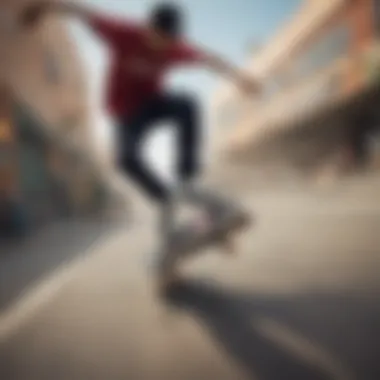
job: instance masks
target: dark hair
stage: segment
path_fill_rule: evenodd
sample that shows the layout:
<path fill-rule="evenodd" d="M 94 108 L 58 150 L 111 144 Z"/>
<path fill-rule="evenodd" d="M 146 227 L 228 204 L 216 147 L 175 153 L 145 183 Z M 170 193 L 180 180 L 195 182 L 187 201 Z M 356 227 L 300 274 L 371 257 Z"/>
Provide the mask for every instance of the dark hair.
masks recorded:
<path fill-rule="evenodd" d="M 183 15 L 180 7 L 171 3 L 162 3 L 155 6 L 150 15 L 150 23 L 153 28 L 169 36 L 175 37 L 181 35 L 183 30 Z"/>

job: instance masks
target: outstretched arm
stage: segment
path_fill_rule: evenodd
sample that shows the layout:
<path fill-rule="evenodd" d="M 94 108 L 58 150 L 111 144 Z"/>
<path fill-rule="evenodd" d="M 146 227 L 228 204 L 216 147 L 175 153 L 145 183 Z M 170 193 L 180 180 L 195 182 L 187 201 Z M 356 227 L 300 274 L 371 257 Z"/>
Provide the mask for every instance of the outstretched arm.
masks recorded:
<path fill-rule="evenodd" d="M 205 53 L 203 55 L 203 61 L 206 66 L 207 67 L 221 75 L 222 75 L 234 81 L 243 92 L 250 94 L 259 94 L 261 91 L 261 84 L 259 80 L 252 77 L 247 74 L 243 73 L 240 69 L 229 63 L 223 59 L 213 54 Z"/>
<path fill-rule="evenodd" d="M 102 38 L 111 43 L 119 41 L 129 33 L 134 27 L 124 20 L 116 20 L 109 16 L 104 16 L 90 7 L 74 2 L 63 0 L 52 1 L 42 0 L 41 2 L 35 3 L 27 7 L 21 12 L 20 19 L 21 24 L 27 27 L 32 27 L 38 24 L 44 16 L 50 13 L 56 13 L 74 16 L 87 24 Z"/>
<path fill-rule="evenodd" d="M 234 81 L 243 92 L 250 94 L 259 94 L 261 90 L 261 84 L 259 80 L 247 75 L 233 65 L 219 57 L 202 49 L 196 48 L 186 43 L 181 43 L 174 48 L 174 60 L 179 63 L 194 63 L 203 65 L 213 71 Z"/>
<path fill-rule="evenodd" d="M 21 13 L 20 19 L 21 23 L 27 27 L 29 26 L 33 26 L 39 23 L 42 18 L 48 13 L 61 13 L 69 15 L 78 17 L 86 21 L 91 19 L 95 16 L 95 12 L 90 8 L 81 4 L 76 3 L 68 1 L 39 1 L 41 2 L 34 3 L 26 7 Z"/>

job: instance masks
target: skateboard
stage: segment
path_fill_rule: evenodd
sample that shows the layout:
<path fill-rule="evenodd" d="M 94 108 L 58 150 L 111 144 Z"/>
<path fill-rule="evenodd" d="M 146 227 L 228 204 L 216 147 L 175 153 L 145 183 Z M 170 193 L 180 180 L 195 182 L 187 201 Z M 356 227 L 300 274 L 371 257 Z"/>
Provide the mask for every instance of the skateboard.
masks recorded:
<path fill-rule="evenodd" d="M 167 248 L 162 254 L 162 264 L 159 271 L 158 279 L 160 292 L 164 292 L 181 281 L 181 277 L 177 270 L 180 263 L 186 259 L 200 253 L 208 248 L 215 247 L 219 247 L 222 251 L 235 252 L 235 242 L 238 235 L 248 228 L 253 220 L 247 212 L 236 210 L 226 210 L 219 215 L 218 220 L 216 220 L 212 229 L 204 233 L 200 233 L 190 226 L 186 225 L 181 226 L 174 231 Z"/>

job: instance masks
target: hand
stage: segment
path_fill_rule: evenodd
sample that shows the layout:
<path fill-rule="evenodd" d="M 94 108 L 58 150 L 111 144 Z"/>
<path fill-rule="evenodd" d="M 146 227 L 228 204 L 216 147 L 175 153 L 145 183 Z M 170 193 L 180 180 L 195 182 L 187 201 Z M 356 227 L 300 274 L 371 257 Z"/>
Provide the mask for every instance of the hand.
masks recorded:
<path fill-rule="evenodd" d="M 41 2 L 33 4 L 29 6 L 21 13 L 21 17 L 20 17 L 22 25 L 29 27 L 35 26 L 41 19 L 50 5 L 51 5 L 49 1 L 41 1 Z"/>

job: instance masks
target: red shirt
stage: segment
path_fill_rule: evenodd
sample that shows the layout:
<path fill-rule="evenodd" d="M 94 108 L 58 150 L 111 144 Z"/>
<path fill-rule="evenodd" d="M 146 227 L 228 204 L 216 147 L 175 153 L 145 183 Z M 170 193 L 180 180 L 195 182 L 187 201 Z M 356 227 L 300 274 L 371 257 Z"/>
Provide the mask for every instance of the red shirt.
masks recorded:
<path fill-rule="evenodd" d="M 135 111 L 148 99 L 162 90 L 164 76 L 170 68 L 183 64 L 200 62 L 203 58 L 202 53 L 184 42 L 180 42 L 166 49 L 155 49 L 149 42 L 147 38 L 147 30 L 143 27 L 126 22 L 104 17 L 96 16 L 90 20 L 91 26 L 108 45 L 111 51 L 111 65 L 107 83 L 106 101 L 109 112 L 117 117 L 129 116 Z"/>

